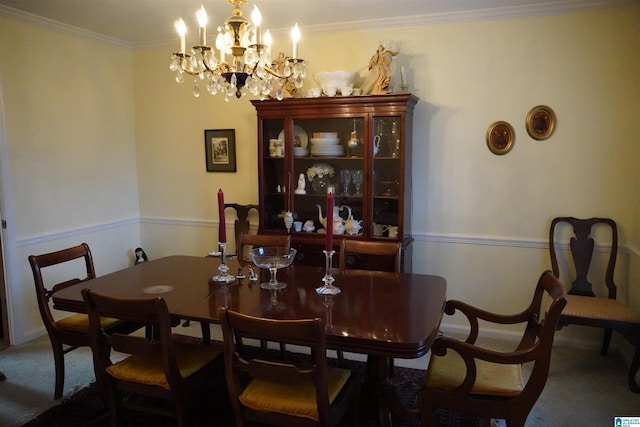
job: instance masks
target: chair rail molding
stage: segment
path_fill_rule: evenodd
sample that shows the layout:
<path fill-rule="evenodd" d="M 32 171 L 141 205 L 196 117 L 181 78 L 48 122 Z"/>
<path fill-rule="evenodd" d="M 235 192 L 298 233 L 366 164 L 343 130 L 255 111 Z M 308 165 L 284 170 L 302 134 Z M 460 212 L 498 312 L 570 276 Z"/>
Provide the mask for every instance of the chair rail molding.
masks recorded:
<path fill-rule="evenodd" d="M 140 223 L 140 220 L 137 216 L 116 221 L 104 223 L 69 229 L 48 233 L 17 238 L 16 243 L 16 247 L 25 247 L 44 243 L 78 236 L 106 230 L 115 229 L 132 225 L 136 225 Z"/>

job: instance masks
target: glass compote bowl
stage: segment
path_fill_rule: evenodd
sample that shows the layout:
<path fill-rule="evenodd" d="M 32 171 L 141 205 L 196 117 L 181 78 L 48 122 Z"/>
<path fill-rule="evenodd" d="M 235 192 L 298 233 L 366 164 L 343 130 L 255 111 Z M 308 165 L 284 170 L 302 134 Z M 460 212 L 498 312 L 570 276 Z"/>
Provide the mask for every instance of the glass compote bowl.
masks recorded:
<path fill-rule="evenodd" d="M 259 247 L 251 250 L 250 253 L 251 258 L 254 264 L 260 268 L 269 269 L 271 276 L 271 280 L 268 282 L 261 283 L 260 287 L 264 289 L 275 290 L 284 288 L 288 285 L 284 282 L 279 282 L 276 277 L 278 269 L 290 266 L 291 265 L 297 252 L 295 249 L 287 249 L 283 247 Z"/>

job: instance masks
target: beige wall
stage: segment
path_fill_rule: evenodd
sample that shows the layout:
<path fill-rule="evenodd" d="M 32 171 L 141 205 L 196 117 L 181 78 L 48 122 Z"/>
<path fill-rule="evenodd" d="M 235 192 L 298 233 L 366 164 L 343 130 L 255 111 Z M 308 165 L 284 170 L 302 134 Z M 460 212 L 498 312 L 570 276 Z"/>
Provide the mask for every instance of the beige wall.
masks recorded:
<path fill-rule="evenodd" d="M 3 189 L 7 203 L 4 207 L 9 226 L 7 233 L 13 238 L 5 241 L 5 250 L 11 251 L 7 267 L 12 335 L 12 342 L 18 343 L 43 333 L 34 293 L 33 281 L 26 256 L 85 242 L 93 248 L 97 270 L 102 274 L 124 267 L 129 263 L 130 252 L 140 243 L 137 175 L 134 126 L 133 69 L 131 49 L 87 37 L 0 16 L 0 76 L 6 126 L 1 131 L 5 140 L 7 157 L 2 159 Z"/>
<path fill-rule="evenodd" d="M 637 6 L 586 13 L 438 25 L 392 30 L 304 34 L 299 53 L 308 63 L 307 89 L 314 85 L 311 75 L 322 70 L 345 69 L 367 75 L 366 65 L 379 39 L 389 40 L 400 53 L 393 62 L 407 66 L 412 90 L 420 97 L 414 122 L 413 199 L 414 271 L 444 275 L 448 279 L 450 297 L 462 298 L 494 310 L 522 307 L 530 297 L 530 291 L 542 270 L 550 267 L 545 242 L 551 217 L 562 215 L 614 217 L 619 222 L 622 241 L 632 243 L 638 208 L 632 201 L 637 194 L 638 131 L 635 118 L 640 111 L 637 81 L 640 62 L 637 24 L 640 14 Z M 144 240 L 153 239 L 154 249 L 165 253 L 183 224 L 178 221 L 168 222 L 164 227 L 144 225 L 144 217 L 176 219 L 178 210 L 188 217 L 206 221 L 216 218 L 215 191 L 221 186 L 235 202 L 256 202 L 255 110 L 248 102 L 228 102 L 205 93 L 198 100 L 191 95 L 192 80 L 175 85 L 167 68 L 167 49 L 136 52 L 137 136 Z M 237 175 L 204 173 L 202 129 L 236 127 L 240 162 Z M 551 106 L 559 119 L 554 135 L 546 141 L 535 141 L 526 134 L 525 116 L 538 103 Z M 517 135 L 513 150 L 505 156 L 494 156 L 485 145 L 485 129 L 497 119 L 511 122 Z M 626 254 L 622 255 L 618 273 L 622 298 L 627 298 Z M 197 240 L 200 253 L 215 246 L 215 228 L 203 229 L 211 241 Z M 163 177 L 162 172 L 173 162 L 174 170 Z M 197 192 L 184 194 L 185 184 Z M 182 201 L 173 207 L 165 199 Z M 161 192 L 149 191 L 159 184 Z M 284 41 L 282 50 L 291 49 Z M 154 68 L 161 72 L 149 75 Z"/>
<path fill-rule="evenodd" d="M 446 276 L 449 286 L 447 294 L 496 311 L 522 309 L 540 272 L 549 266 L 545 238 L 551 218 L 558 215 L 614 217 L 619 223 L 622 244 L 626 246 L 617 271 L 622 296 L 640 308 L 640 291 L 629 291 L 627 280 L 640 277 L 640 230 L 638 192 L 639 131 L 636 125 L 640 109 L 640 94 L 636 80 L 640 73 L 640 3 L 628 6 L 585 13 L 446 24 L 376 31 L 304 33 L 299 52 L 308 62 L 306 89 L 314 85 L 311 76 L 317 71 L 341 69 L 360 71 L 363 77 L 378 40 L 389 40 L 400 52 L 393 64 L 407 66 L 411 89 L 420 98 L 414 122 L 413 199 L 414 271 Z M 106 215 L 101 208 L 91 212 L 91 219 L 77 224 L 118 223 L 118 219 L 140 217 L 140 241 L 152 258 L 175 253 L 202 254 L 214 249 L 217 233 L 216 191 L 223 187 L 228 202 L 255 203 L 257 199 L 256 112 L 247 100 L 226 102 L 205 92 L 198 100 L 191 95 L 192 80 L 176 85 L 168 68 L 170 52 L 176 47 L 138 49 L 132 52 L 57 34 L 56 42 L 75 51 L 86 42 L 117 57 L 108 60 L 91 52 L 92 60 L 107 68 L 116 82 L 82 105 L 108 115 L 101 124 L 107 132 L 82 150 L 66 138 L 64 122 L 78 126 L 76 103 L 63 100 L 63 106 L 73 112 L 53 119 L 64 154 L 72 153 L 91 163 L 87 170 L 119 169 L 123 172 L 103 177 L 97 203 L 104 203 L 103 195 L 112 200 L 123 179 L 132 183 L 124 192 L 120 214 Z M 2 69 L 12 169 L 20 179 L 13 192 L 26 185 L 44 207 L 49 194 L 37 185 L 44 180 L 58 187 L 71 179 L 62 179 L 58 170 L 46 169 L 40 182 L 15 169 L 14 163 L 28 161 L 39 149 L 36 135 L 28 135 L 29 145 L 22 154 L 16 151 L 25 132 L 21 121 L 46 115 L 37 107 L 38 94 L 31 94 L 28 103 L 6 89 L 17 79 L 25 86 L 41 74 L 37 70 L 11 69 L 9 75 Z M 236 129 L 237 173 L 206 173 L 203 129 Z M 18 212 L 27 215 L 19 227 L 18 240 L 71 228 L 79 201 L 72 199 L 51 216 L 29 212 L 18 196 Z M 553 108 L 559 120 L 554 135 L 546 141 L 533 141 L 526 133 L 524 121 L 529 108 L 542 103 Z M 505 156 L 494 156 L 485 145 L 485 129 L 497 119 L 511 122 L 517 135 L 513 150 Z M 3 42 L 0 61 L 5 64 L 16 40 L 28 37 L 45 38 L 41 31 L 11 22 L 22 34 L 11 43 Z M 138 237 L 134 234 L 113 245 L 129 248 Z M 94 163 L 99 153 L 115 155 L 104 165 Z M 51 54 L 46 57 L 70 74 L 71 65 L 62 63 Z M 116 154 L 102 151 L 121 135 Z M 32 287 L 31 280 L 23 276 L 13 288 Z M 277 38 L 276 50 L 290 51 L 289 43 Z M 52 201 L 69 195 L 54 190 Z M 19 106 L 17 114 L 8 113 L 14 104 Z M 72 86 L 68 92 L 81 96 Z M 85 180 L 94 177 L 85 171 Z M 79 125 L 87 132 L 89 124 Z"/>

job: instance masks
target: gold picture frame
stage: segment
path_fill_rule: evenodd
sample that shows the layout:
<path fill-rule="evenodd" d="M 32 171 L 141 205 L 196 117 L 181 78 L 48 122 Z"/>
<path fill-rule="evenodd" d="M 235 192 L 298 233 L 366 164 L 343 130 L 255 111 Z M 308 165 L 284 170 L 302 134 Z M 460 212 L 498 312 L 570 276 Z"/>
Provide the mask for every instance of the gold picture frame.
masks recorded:
<path fill-rule="evenodd" d="M 487 128 L 486 139 L 487 145 L 490 151 L 497 155 L 504 155 L 512 149 L 515 139 L 515 133 L 513 127 L 508 122 L 502 121 L 496 121 L 490 125 L 488 129 Z"/>
<path fill-rule="evenodd" d="M 555 128 L 556 122 L 556 117 L 554 112 L 550 107 L 543 105 L 539 105 L 532 108 L 527 115 L 526 120 L 526 129 L 530 137 L 536 140 L 544 140 L 550 137 Z"/>

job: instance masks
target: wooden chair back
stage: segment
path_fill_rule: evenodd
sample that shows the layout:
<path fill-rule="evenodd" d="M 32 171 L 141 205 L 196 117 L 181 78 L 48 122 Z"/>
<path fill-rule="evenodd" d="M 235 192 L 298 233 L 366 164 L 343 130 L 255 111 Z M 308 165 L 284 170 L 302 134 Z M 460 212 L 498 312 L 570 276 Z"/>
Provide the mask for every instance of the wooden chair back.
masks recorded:
<path fill-rule="evenodd" d="M 620 332 L 636 348 L 628 373 L 628 386 L 634 393 L 640 393 L 640 386 L 635 379 L 640 366 L 640 313 L 632 309 L 617 299 L 617 288 L 614 277 L 618 251 L 618 237 L 616 221 L 608 218 L 579 219 L 574 217 L 557 217 L 552 220 L 549 232 L 549 249 L 553 274 L 560 280 L 562 271 L 567 271 L 566 276 L 573 274 L 571 285 L 567 295 L 568 303 L 559 321 L 559 327 L 575 324 L 600 328 L 604 330 L 601 355 L 607 354 L 613 330 Z M 571 236 L 569 243 L 569 256 L 563 258 L 558 254 L 563 252 L 558 237 L 565 225 L 570 226 Z M 601 242 L 596 246 L 596 235 Z"/>
<path fill-rule="evenodd" d="M 225 209 L 234 209 L 236 216 L 234 223 L 234 231 L 235 241 L 234 239 L 236 254 L 238 249 L 241 234 L 245 233 L 249 233 L 250 229 L 250 225 L 249 216 L 251 210 L 255 210 L 257 215 L 259 212 L 259 206 L 254 204 L 248 204 L 248 205 L 233 203 L 225 203 Z"/>
<path fill-rule="evenodd" d="M 85 243 L 76 246 L 53 252 L 37 255 L 30 255 L 28 259 L 33 275 L 39 311 L 51 342 L 54 354 L 55 372 L 55 385 L 54 398 L 59 399 L 63 394 L 65 369 L 64 362 L 64 355 L 78 347 L 89 345 L 89 328 L 88 319 L 83 315 L 75 315 L 59 322 L 55 320 L 50 307 L 49 302 L 54 293 L 62 289 L 96 277 L 92 255 L 89 246 Z M 43 270 L 52 271 L 48 279 L 63 277 L 67 271 L 63 271 L 64 267 L 58 268 L 54 274 L 53 267 L 73 262 L 80 259 L 76 272 L 81 273 L 80 277 L 70 278 L 74 276 L 73 272 L 69 272 L 65 280 L 57 281 L 60 279 L 46 280 L 43 276 Z M 65 325 L 76 325 L 73 329 L 65 328 Z M 71 266 L 66 266 L 69 270 L 73 270 Z"/>
<path fill-rule="evenodd" d="M 357 269 L 359 264 L 375 264 L 377 270 L 384 271 L 401 272 L 401 254 L 402 246 L 401 242 L 383 241 L 372 241 L 349 239 L 343 239 L 340 248 L 339 262 L 340 268 L 345 270 L 353 268 Z M 358 258 L 373 258 L 368 262 L 361 262 Z"/>
<path fill-rule="evenodd" d="M 548 377 L 552 346 L 558 320 L 567 302 L 562 286 L 550 271 L 545 271 L 539 279 L 529 306 L 522 312 L 511 315 L 491 313 L 460 301 L 451 300 L 446 303 L 445 314 L 452 315 L 458 310 L 469 320 L 469 334 L 465 341 L 445 336 L 437 338 L 432 347 L 432 355 L 424 383 L 419 392 L 419 409 L 423 426 L 433 426 L 433 414 L 436 408 L 443 408 L 467 414 L 488 418 L 505 419 L 509 426 L 524 426 L 527 417 L 543 389 Z M 477 344 L 480 331 L 480 322 L 506 325 L 523 324 L 524 330 L 520 342 L 513 351 L 501 351 L 483 347 Z M 548 296 L 552 301 L 544 319 L 540 318 L 544 294 Z M 533 363 L 530 376 L 524 381 L 520 367 L 526 363 Z"/>
<path fill-rule="evenodd" d="M 112 426 L 119 426 L 118 406 L 126 406 L 126 399 L 121 402 L 118 397 L 121 392 L 154 397 L 175 402 L 176 410 L 158 410 L 157 405 L 151 408 L 135 405 L 136 410 L 147 410 L 169 416 L 177 417 L 179 426 L 188 425 L 191 419 L 190 402 L 196 398 L 198 393 L 204 392 L 204 386 L 215 381 L 217 376 L 221 377 L 221 366 L 216 366 L 216 359 L 221 352 L 210 346 L 177 342 L 174 338 L 172 330 L 173 323 L 165 300 L 161 297 L 141 299 L 127 299 L 111 297 L 94 292 L 87 288 L 82 291 L 88 312 L 91 329 L 91 345 L 93 354 L 96 380 L 107 401 L 111 414 Z M 143 324 L 153 333 L 144 335 L 131 335 L 105 332 L 100 323 L 100 317 L 108 316 L 129 322 Z M 112 358 L 113 351 L 129 355 L 125 360 L 114 362 Z M 183 369 L 184 363 L 179 363 L 178 354 L 191 365 L 192 373 Z"/>
<path fill-rule="evenodd" d="M 249 251 L 254 247 L 283 247 L 290 250 L 291 242 L 291 236 L 282 234 L 257 234 L 241 233 L 239 241 L 237 255 L 239 260 L 249 260 L 250 262 Z"/>
<path fill-rule="evenodd" d="M 610 229 L 610 240 L 603 251 L 609 254 L 604 274 L 597 280 L 606 286 L 607 297 L 615 299 L 617 295 L 617 289 L 614 279 L 618 248 L 617 224 L 612 219 L 604 218 L 579 219 L 572 217 L 557 217 L 552 220 L 549 233 L 549 246 L 552 269 L 555 276 L 560 278 L 560 271 L 557 253 L 556 231 L 562 223 L 570 224 L 573 234 L 570 240 L 570 250 L 575 270 L 575 277 L 568 294 L 575 295 L 595 296 L 592 283 L 590 283 L 588 277 L 594 253 L 595 243 L 592 231 L 595 227 L 604 226 Z"/>
<path fill-rule="evenodd" d="M 323 319 L 278 320 L 253 317 L 226 309 L 221 307 L 219 315 L 223 332 L 226 376 L 228 391 L 237 426 L 242 426 L 244 420 L 252 420 L 274 425 L 289 426 L 308 426 L 312 425 L 329 426 L 336 425 L 351 405 L 357 405 L 361 378 L 359 374 L 351 372 L 346 383 L 331 404 L 329 400 L 329 370 L 346 371 L 338 368 L 328 368 L 326 354 L 325 328 Z M 280 387 L 299 387 L 301 383 L 308 383 L 313 387 L 317 414 L 316 420 L 280 412 L 276 409 L 268 411 L 253 409 L 241 403 L 240 395 L 246 387 L 251 387 L 256 381 L 270 384 L 275 392 Z M 247 339 L 270 340 L 297 345 L 308 349 L 308 356 L 300 355 L 300 360 L 282 360 L 277 352 L 270 356 L 254 347 L 235 344 Z M 264 400 L 280 398 L 265 392 L 263 396 Z M 248 383 L 240 378 L 245 375 L 250 378 Z"/>

